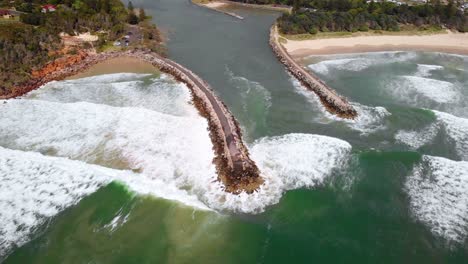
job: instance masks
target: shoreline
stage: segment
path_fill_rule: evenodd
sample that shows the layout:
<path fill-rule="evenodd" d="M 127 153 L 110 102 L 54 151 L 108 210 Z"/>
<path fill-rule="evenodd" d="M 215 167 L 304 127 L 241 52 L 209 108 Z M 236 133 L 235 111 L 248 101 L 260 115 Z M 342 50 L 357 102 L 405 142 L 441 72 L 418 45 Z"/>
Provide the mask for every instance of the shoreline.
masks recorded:
<path fill-rule="evenodd" d="M 123 73 L 146 73 L 155 74 L 159 73 L 159 70 L 149 63 L 133 57 L 123 55 L 119 57 L 111 58 L 101 61 L 78 73 L 69 77 L 65 78 L 65 80 L 71 80 L 89 77 L 106 74 Z"/>
<path fill-rule="evenodd" d="M 119 60 L 131 58 L 159 70 L 172 76 L 177 80 L 187 85 L 192 96 L 192 102 L 201 116 L 207 119 L 208 123 L 209 136 L 213 144 L 214 156 L 213 162 L 217 171 L 218 179 L 223 183 L 225 191 L 238 194 L 244 191 L 250 193 L 256 191 L 263 182 L 260 172 L 254 161 L 250 159 L 249 151 L 243 143 L 241 130 L 239 124 L 227 107 L 216 95 L 208 84 L 194 73 L 175 62 L 163 57 L 156 53 L 146 50 L 132 50 L 123 52 L 93 53 L 80 52 L 79 54 L 63 58 L 50 62 L 41 69 L 32 72 L 30 80 L 19 86 L 14 87 L 9 94 L 0 96 L 0 99 L 9 99 L 18 97 L 38 88 L 49 82 L 63 80 L 90 71 L 92 67 L 109 60 Z"/>
<path fill-rule="evenodd" d="M 237 7 L 248 8 L 268 10 L 273 11 L 287 13 L 292 13 L 292 7 L 287 6 L 275 5 L 267 4 L 269 5 L 251 4 L 238 2 L 226 0 L 218 0 L 205 2 L 205 1 L 190 0 L 193 4 L 213 10 L 239 19 L 242 20 L 245 18 L 233 12 L 224 9 L 222 8 Z"/>
<path fill-rule="evenodd" d="M 355 53 L 375 52 L 390 51 L 417 51 L 440 52 L 464 55 L 468 55 L 468 33 L 450 33 L 446 34 L 420 35 L 394 35 L 372 36 L 363 36 L 336 38 L 328 38 L 305 40 L 292 40 L 282 37 L 282 41 L 287 41 L 283 45 L 289 54 L 296 59 L 300 60 L 313 55 L 325 55 Z"/>
<path fill-rule="evenodd" d="M 191 0 L 192 3 L 198 6 L 213 10 L 214 11 L 222 13 L 226 15 L 231 16 L 238 19 L 242 20 L 245 18 L 233 12 L 230 12 L 222 9 L 223 7 L 227 7 L 231 4 L 224 1 L 211 1 L 206 3 L 202 2 L 194 1 L 196 0 Z"/>
<path fill-rule="evenodd" d="M 254 4 L 244 3 L 226 0 L 220 0 L 216 1 L 213 1 L 213 3 L 219 2 L 220 3 L 224 3 L 228 5 L 244 7 L 249 8 L 261 9 L 275 11 L 290 13 L 292 12 L 292 7 L 288 6 L 275 5 L 269 4 L 262 5 L 258 4 Z"/>

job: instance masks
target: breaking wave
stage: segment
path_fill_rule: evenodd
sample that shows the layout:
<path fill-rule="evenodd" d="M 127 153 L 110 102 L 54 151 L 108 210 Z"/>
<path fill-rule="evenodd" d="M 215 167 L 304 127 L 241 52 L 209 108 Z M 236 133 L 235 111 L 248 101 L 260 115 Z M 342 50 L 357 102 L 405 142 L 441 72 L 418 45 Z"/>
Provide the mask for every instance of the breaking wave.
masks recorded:
<path fill-rule="evenodd" d="M 249 213 L 261 213 L 267 206 L 278 203 L 284 191 L 299 188 L 310 188 L 322 183 L 326 177 L 348 160 L 352 146 L 340 139 L 308 134 L 293 134 L 259 139 L 251 145 L 251 154 L 263 173 L 265 182 L 256 193 L 235 195 L 225 192 L 218 180 L 212 160 L 214 156 L 208 133 L 206 120 L 196 114 L 195 108 L 187 101 L 189 94 L 170 80 L 160 85 L 148 83 L 144 80 L 119 79 L 118 85 L 108 79 L 118 76 L 106 76 L 97 78 L 52 83 L 18 100 L 0 101 L 0 197 L 0 210 L 10 212 L 0 216 L 0 222 L 6 243 L 2 251 L 25 242 L 39 225 L 63 209 L 78 202 L 84 196 L 112 181 L 120 181 L 136 192 L 178 201 L 200 209 Z M 154 106 L 159 99 L 147 97 L 151 90 L 163 98 L 180 100 L 172 105 L 180 110 L 170 111 L 164 107 Z M 124 86 L 137 87 L 132 92 Z M 137 75 L 130 78 L 145 78 L 149 77 Z M 67 89 L 58 89 L 63 83 Z M 165 84 L 175 89 L 166 89 Z M 19 228 L 24 231 L 14 233 Z"/>
<path fill-rule="evenodd" d="M 320 123 L 343 122 L 350 128 L 357 131 L 362 135 L 367 135 L 386 128 L 385 122 L 387 117 L 391 115 L 385 108 L 380 106 L 374 107 L 368 106 L 353 102 L 350 103 L 356 110 L 358 112 L 358 116 L 353 120 L 341 118 L 328 112 L 316 94 L 308 90 L 295 78 L 291 76 L 290 80 L 294 86 L 296 92 L 304 96 L 321 115 L 314 120 Z"/>
<path fill-rule="evenodd" d="M 361 71 L 375 65 L 386 64 L 405 61 L 418 57 L 416 53 L 408 52 L 373 52 L 371 53 L 363 53 L 347 54 L 319 56 L 310 56 L 316 58 L 324 58 L 325 60 L 312 64 L 307 66 L 313 71 L 320 74 L 327 75 L 333 70 Z"/>
<path fill-rule="evenodd" d="M 431 143 L 440 131 L 443 131 L 447 140 L 444 144 L 452 144 L 455 146 L 455 150 L 458 157 L 463 160 L 468 161 L 468 119 L 459 117 L 443 112 L 432 110 L 436 116 L 436 121 L 433 123 L 419 130 L 413 130 L 409 131 L 405 130 L 401 130 L 395 135 L 395 139 L 399 142 L 408 145 L 414 149 L 418 149 L 421 147 Z"/>
<path fill-rule="evenodd" d="M 433 233 L 447 240 L 462 243 L 466 238 L 468 234 L 468 162 L 462 161 L 454 161 L 439 157 L 423 156 L 422 162 L 413 169 L 412 175 L 408 177 L 405 186 L 410 198 L 410 205 L 413 212 L 417 219 L 427 225 Z"/>
<path fill-rule="evenodd" d="M 415 75 L 422 77 L 428 77 L 430 76 L 432 71 L 441 70 L 445 67 L 438 65 L 419 64 L 417 64 L 417 72 Z"/>
<path fill-rule="evenodd" d="M 190 206 L 205 210 L 210 210 L 193 195 L 172 186 L 168 186 L 162 181 L 150 178 L 142 174 L 137 174 L 131 171 L 116 170 L 64 158 L 48 157 L 37 153 L 12 150 L 0 147 L 0 208 L 1 212 L 0 217 L 0 256 L 4 256 L 14 247 L 18 247 L 30 240 L 33 233 L 49 219 L 66 208 L 77 203 L 85 196 L 95 192 L 98 188 L 115 180 L 123 182 L 133 190 L 141 194 L 148 194 L 167 199 L 176 200 Z"/>
<path fill-rule="evenodd" d="M 58 82 L 51 82 L 41 88 L 28 93 L 26 99 L 34 99 L 65 103 L 80 102 L 82 101 L 119 107 L 135 107 L 144 108 L 168 114 L 181 116 L 186 115 L 198 115 L 188 103 L 191 99 L 190 93 L 183 83 L 177 83 L 170 75 L 162 74 L 159 78 L 155 78 L 150 74 L 143 74 L 125 73 L 123 74 L 111 74 L 89 77 L 81 79 Z"/>
<path fill-rule="evenodd" d="M 446 113 L 433 110 L 437 117 L 437 119 L 443 127 L 448 137 L 452 142 L 455 146 L 456 151 L 458 156 L 463 160 L 468 161 L 468 119 L 464 118 L 457 117 L 453 115 Z"/>
<path fill-rule="evenodd" d="M 399 76 L 395 81 L 391 82 L 387 85 L 387 90 L 393 94 L 397 98 L 407 103 L 413 104 L 442 103 L 454 103 L 459 101 L 461 94 L 456 85 L 449 82 L 433 79 L 415 76 Z"/>
<path fill-rule="evenodd" d="M 398 142 L 405 144 L 416 150 L 424 146 L 433 141 L 433 140 L 437 135 L 439 131 L 440 127 L 438 123 L 434 123 L 419 130 L 401 130 L 396 133 L 395 138 Z"/>

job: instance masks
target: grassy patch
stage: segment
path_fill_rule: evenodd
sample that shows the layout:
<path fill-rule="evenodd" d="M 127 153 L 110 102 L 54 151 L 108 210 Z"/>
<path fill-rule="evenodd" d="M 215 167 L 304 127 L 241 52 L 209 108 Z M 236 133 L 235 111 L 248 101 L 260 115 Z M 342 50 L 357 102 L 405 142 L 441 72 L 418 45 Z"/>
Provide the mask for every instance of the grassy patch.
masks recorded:
<path fill-rule="evenodd" d="M 400 36 L 423 35 L 441 34 L 445 34 L 448 32 L 446 30 L 441 28 L 435 27 L 421 27 L 417 28 L 413 26 L 405 26 L 399 31 L 390 31 L 374 30 L 370 30 L 366 32 L 320 32 L 316 34 L 297 34 L 293 35 L 281 34 L 281 36 L 289 40 L 309 40 L 313 39 L 336 38 L 342 38 L 362 36 L 376 36 L 391 35 Z"/>
<path fill-rule="evenodd" d="M 122 47 L 120 46 L 114 46 L 113 43 L 115 42 L 111 41 L 108 41 L 107 43 L 98 48 L 98 51 L 101 52 L 105 52 L 118 51 L 122 50 Z"/>
<path fill-rule="evenodd" d="M 13 23 L 17 22 L 19 23 L 20 21 L 18 16 L 13 17 L 15 18 L 10 19 L 6 19 L 2 17 L 0 17 L 0 23 Z"/>

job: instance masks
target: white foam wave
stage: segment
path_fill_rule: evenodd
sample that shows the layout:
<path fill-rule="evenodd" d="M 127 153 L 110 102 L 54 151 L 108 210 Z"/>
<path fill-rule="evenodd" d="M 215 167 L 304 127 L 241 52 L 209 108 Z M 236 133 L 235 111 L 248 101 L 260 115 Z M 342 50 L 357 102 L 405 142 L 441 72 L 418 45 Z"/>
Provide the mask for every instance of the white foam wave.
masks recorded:
<path fill-rule="evenodd" d="M 122 82 L 133 81 L 136 79 L 148 76 L 150 76 L 153 74 L 131 73 L 115 73 L 111 74 L 106 74 L 93 76 L 82 78 L 63 81 L 58 82 L 64 84 L 71 83 L 77 84 L 100 83 L 100 84 L 111 83 Z"/>
<path fill-rule="evenodd" d="M 443 69 L 445 67 L 438 65 L 433 65 L 421 64 L 417 64 L 417 68 L 418 70 L 416 74 L 417 76 L 426 77 L 430 76 L 432 71 L 439 70 Z"/>
<path fill-rule="evenodd" d="M 459 117 L 443 112 L 432 110 L 436 116 L 436 121 L 433 123 L 419 130 L 400 130 L 395 136 L 396 140 L 413 148 L 413 149 L 417 149 L 428 144 L 433 141 L 440 131 L 444 131 L 449 143 L 453 143 L 455 147 L 455 150 L 460 159 L 468 161 L 468 119 Z"/>
<path fill-rule="evenodd" d="M 414 76 L 401 76 L 394 81 L 389 83 L 387 89 L 390 92 L 399 99 L 405 102 L 413 104 L 421 105 L 421 102 L 427 101 L 439 103 L 454 103 L 459 101 L 461 95 L 456 86 L 449 82 L 433 79 Z"/>
<path fill-rule="evenodd" d="M 397 62 L 406 61 L 415 58 L 418 54 L 411 52 L 395 52 L 384 52 L 364 53 L 346 54 L 322 56 L 312 56 L 310 57 L 324 58 L 326 59 L 317 63 L 308 65 L 311 70 L 317 73 L 325 75 L 330 73 L 331 70 L 361 71 L 375 65 L 393 63 Z"/>
<path fill-rule="evenodd" d="M 211 148 L 211 142 L 206 131 L 207 121 L 200 116 L 188 117 L 172 116 L 145 109 L 128 107 L 113 107 L 82 102 L 65 104 L 35 100 L 13 100 L 2 106 L 0 114 L 2 121 L 0 125 L 0 145 L 8 148 L 40 152 L 45 154 L 70 158 L 116 168 L 128 168 L 141 171 L 159 178 L 173 178 L 175 174 L 190 174 L 213 170 L 211 163 L 213 156 Z M 180 160 L 193 160 L 179 167 Z M 186 181 L 181 178 L 181 185 Z"/>
<path fill-rule="evenodd" d="M 0 145 L 9 149 L 0 147 L 0 210 L 12 213 L 0 216 L 0 223 L 4 223 L 7 245 L 3 249 L 24 243 L 37 226 L 66 207 L 76 203 L 84 196 L 93 192 L 100 186 L 114 180 L 123 182 L 136 192 L 178 201 L 198 208 L 250 213 L 263 212 L 267 206 L 277 203 L 284 191 L 296 188 L 311 187 L 319 184 L 348 158 L 351 146 L 342 140 L 321 136 L 302 134 L 294 134 L 258 140 L 253 144 L 251 152 L 254 159 L 264 173 L 265 182 L 255 194 L 243 193 L 236 195 L 225 192 L 217 177 L 212 161 L 213 157 L 212 145 L 207 132 L 207 121 L 198 115 L 180 116 L 163 113 L 134 106 L 132 99 L 120 101 L 118 108 L 109 104 L 105 96 L 92 98 L 92 92 L 82 88 L 81 93 L 73 92 L 74 86 L 62 92 L 46 89 L 42 94 L 38 92 L 35 98 L 45 99 L 50 97 L 51 101 L 24 99 L 0 101 Z M 94 103 L 80 101 L 80 94 L 89 100 L 93 99 Z M 24 227 L 24 232 L 13 233 L 19 226 Z M 121 84 L 132 86 L 131 81 L 127 80 Z M 7 190 L 15 190 L 18 194 L 13 195 Z M 186 106 L 174 107 L 193 107 L 185 101 Z M 71 91 L 69 99 L 65 91 Z M 92 91 L 96 87 L 86 86 Z"/>
<path fill-rule="evenodd" d="M 347 59 L 339 59 L 327 60 L 312 64 L 307 66 L 313 71 L 322 74 L 328 74 L 331 69 L 345 70 L 354 71 L 360 71 L 369 67 L 372 65 L 372 61 L 368 59 L 360 58 L 351 58 Z"/>
<path fill-rule="evenodd" d="M 77 102 L 81 101 L 99 104 L 103 104 L 114 106 L 136 107 L 149 109 L 163 113 L 183 116 L 192 115 L 197 115 L 197 112 L 187 103 L 192 99 L 188 88 L 182 83 L 178 83 L 169 75 L 163 74 L 158 78 L 152 78 L 150 83 L 144 85 L 144 79 L 152 75 L 146 74 L 110 74 L 74 80 L 48 83 L 42 87 L 27 94 L 24 98 L 66 103 Z"/>
<path fill-rule="evenodd" d="M 146 177 L 130 177 L 127 181 L 135 191 L 142 192 L 138 186 L 144 189 L 154 181 L 160 181 L 167 185 L 165 189 L 185 190 L 213 209 L 252 213 L 262 212 L 266 206 L 276 203 L 284 191 L 296 187 L 311 187 L 329 174 L 333 166 L 345 158 L 351 147 L 348 143 L 337 139 L 303 134 L 296 134 L 257 141 L 252 150 L 254 158 L 265 173 L 265 185 L 255 194 L 232 195 L 223 191 L 222 185 L 218 182 L 212 161 L 213 157 L 212 146 L 206 130 L 207 124 L 204 118 L 172 116 L 144 109 L 128 107 L 114 107 L 81 102 L 75 103 L 61 103 L 22 99 L 10 101 L 1 105 L 0 118 L 5 121 L 0 124 L 0 145 L 15 149 L 40 152 L 49 155 L 65 157 L 110 167 L 137 171 Z M 262 150 L 284 154 L 275 157 L 277 161 L 273 159 L 273 153 L 262 154 Z M 272 168 L 281 168 L 277 172 Z"/>
<path fill-rule="evenodd" d="M 261 138 L 255 142 L 252 148 L 252 156 L 265 174 L 273 175 L 280 179 L 283 185 L 282 189 L 287 190 L 305 187 L 312 187 L 323 182 L 323 181 L 330 173 L 347 159 L 351 149 L 351 145 L 343 140 L 324 136 L 305 134 L 290 134 L 282 136 Z"/>
<path fill-rule="evenodd" d="M 323 183 L 326 178 L 331 175 L 334 169 L 342 167 L 348 159 L 352 147 L 347 142 L 334 138 L 324 136 L 305 134 L 288 134 L 283 136 L 273 137 L 268 137 L 256 140 L 251 148 L 251 155 L 261 170 L 264 183 L 258 190 L 252 194 L 243 193 L 236 195 L 223 192 L 219 183 L 210 183 L 204 191 L 205 203 L 214 208 L 239 212 L 252 213 L 259 213 L 264 211 L 267 206 L 278 203 L 283 193 L 288 190 L 303 188 L 310 188 Z"/>
<path fill-rule="evenodd" d="M 410 202 L 411 208 L 414 214 L 420 221 L 429 226 L 430 230 L 436 235 L 448 240 L 458 242 L 463 242 L 466 238 L 468 234 L 468 162 L 462 161 L 458 162 L 439 157 L 423 156 L 421 164 L 417 165 L 413 170 L 412 175 L 408 177 L 405 186 L 410 198 Z"/>
<path fill-rule="evenodd" d="M 445 130 L 449 138 L 454 142 L 456 149 L 457 154 L 462 160 L 468 161 L 468 119 L 464 118 L 457 117 L 453 115 L 446 113 L 438 111 L 433 110 L 438 120 L 442 126 Z"/>
<path fill-rule="evenodd" d="M 324 123 L 339 122 L 345 123 L 348 127 L 361 133 L 361 135 L 367 135 L 386 128 L 385 122 L 386 118 L 392 114 L 385 109 L 386 108 L 380 106 L 374 107 L 364 105 L 357 103 L 351 102 L 351 105 L 355 108 L 358 113 L 358 117 L 353 120 L 341 118 L 328 112 L 321 102 L 316 94 L 308 90 L 295 78 L 291 76 L 290 80 L 293 84 L 296 92 L 306 97 L 311 104 L 321 113 L 320 117 L 315 119 L 316 122 Z"/>
<path fill-rule="evenodd" d="M 434 123 L 430 125 L 425 127 L 418 131 L 412 130 L 399 130 L 395 136 L 395 138 L 397 141 L 407 145 L 416 150 L 429 143 L 436 137 L 438 133 L 440 128 L 438 123 Z"/>
<path fill-rule="evenodd" d="M 128 185 L 132 189 L 144 194 L 149 194 L 168 199 L 175 200 L 200 209 L 209 210 L 206 206 L 197 200 L 195 196 L 188 195 L 185 191 L 171 187 L 160 181 L 150 179 L 143 175 L 136 174 L 130 171 L 120 171 L 61 158 L 47 157 L 37 153 L 17 151 L 0 147 L 0 212 L 0 256 L 4 256 L 13 246 L 20 246 L 29 240 L 34 232 L 49 219 L 64 209 L 77 203 L 84 197 L 94 192 L 101 186 L 105 185 L 114 180 L 120 181 Z"/>

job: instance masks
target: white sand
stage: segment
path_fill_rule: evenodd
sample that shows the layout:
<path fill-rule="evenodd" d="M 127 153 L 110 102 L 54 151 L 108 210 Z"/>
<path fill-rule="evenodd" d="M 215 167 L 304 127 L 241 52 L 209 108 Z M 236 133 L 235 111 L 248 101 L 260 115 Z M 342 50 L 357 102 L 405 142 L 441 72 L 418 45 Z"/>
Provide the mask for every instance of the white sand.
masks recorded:
<path fill-rule="evenodd" d="M 218 8 L 222 7 L 226 5 L 226 3 L 220 2 L 210 2 L 206 4 L 203 4 L 207 7 L 212 8 Z"/>
<path fill-rule="evenodd" d="M 445 34 L 402 36 L 387 35 L 379 36 L 363 36 L 336 38 L 331 38 L 307 40 L 289 40 L 283 45 L 289 53 L 296 57 L 301 57 L 309 55 L 318 54 L 346 53 L 372 51 L 405 50 L 437 51 L 462 54 L 468 54 L 468 33 L 450 33 Z"/>

